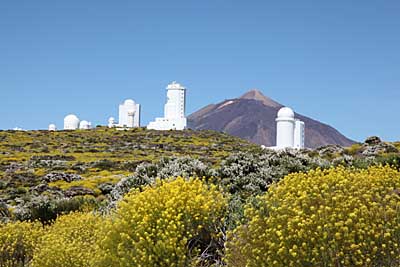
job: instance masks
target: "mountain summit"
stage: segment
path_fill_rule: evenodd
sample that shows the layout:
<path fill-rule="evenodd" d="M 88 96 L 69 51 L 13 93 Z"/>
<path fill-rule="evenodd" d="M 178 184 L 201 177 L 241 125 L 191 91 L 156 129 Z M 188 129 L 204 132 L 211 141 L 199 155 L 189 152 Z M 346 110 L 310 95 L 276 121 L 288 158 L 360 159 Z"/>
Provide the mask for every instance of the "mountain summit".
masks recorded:
<path fill-rule="evenodd" d="M 266 96 L 259 90 L 253 89 L 238 98 L 225 100 L 217 104 L 210 104 L 188 116 L 188 126 L 193 129 L 200 130 L 204 129 L 225 132 L 232 135 L 237 136 L 258 144 L 268 146 L 274 146 L 276 143 L 276 124 L 275 119 L 278 111 L 283 105 Z M 295 117 L 305 122 L 305 132 L 306 136 L 305 145 L 309 148 L 314 148 L 325 145 L 331 144 L 335 144 L 343 146 L 348 146 L 355 143 L 330 126 L 297 113 Z"/>
<path fill-rule="evenodd" d="M 262 92 L 257 89 L 252 89 L 240 97 L 240 99 L 249 99 L 254 100 L 261 101 L 264 105 L 276 108 L 279 108 L 283 106 L 270 98 L 265 96 Z"/>

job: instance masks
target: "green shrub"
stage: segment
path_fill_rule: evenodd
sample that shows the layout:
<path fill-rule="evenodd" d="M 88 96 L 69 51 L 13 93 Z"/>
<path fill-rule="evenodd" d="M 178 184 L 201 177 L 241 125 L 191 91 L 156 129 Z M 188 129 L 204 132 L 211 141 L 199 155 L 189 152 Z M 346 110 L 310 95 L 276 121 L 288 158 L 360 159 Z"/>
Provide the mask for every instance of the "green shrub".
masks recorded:
<path fill-rule="evenodd" d="M 260 267 L 265 266 L 400 266 L 400 213 L 400 173 L 389 167 L 371 167 L 365 170 L 348 170 L 342 167 L 323 171 L 319 170 L 311 171 L 307 174 L 293 174 L 289 175 L 279 183 L 271 187 L 268 193 L 259 198 L 257 205 L 246 209 L 245 213 L 248 223 L 239 227 L 229 235 L 229 240 L 227 244 L 227 258 L 228 266 Z"/>

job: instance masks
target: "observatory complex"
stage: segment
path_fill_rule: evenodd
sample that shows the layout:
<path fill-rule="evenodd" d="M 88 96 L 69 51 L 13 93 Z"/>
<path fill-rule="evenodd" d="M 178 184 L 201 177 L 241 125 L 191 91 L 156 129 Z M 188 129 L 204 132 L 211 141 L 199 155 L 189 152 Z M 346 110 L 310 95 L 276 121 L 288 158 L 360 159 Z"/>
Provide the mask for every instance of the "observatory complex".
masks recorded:
<path fill-rule="evenodd" d="M 174 81 L 166 87 L 167 93 L 167 99 L 164 108 L 164 117 L 158 118 L 148 124 L 147 129 L 160 130 L 184 130 L 187 126 L 187 120 L 185 116 L 186 100 L 186 88 L 180 84 Z M 283 107 L 277 112 L 276 125 L 276 146 L 270 149 L 281 149 L 290 148 L 301 149 L 305 147 L 305 125 L 303 121 L 296 119 L 294 111 L 288 107 Z M 112 116 L 108 119 L 108 128 L 124 129 L 129 128 L 140 127 L 141 105 L 130 99 L 126 99 L 123 103 L 119 105 L 119 119 L 118 123 Z M 81 121 L 75 114 L 69 114 L 64 119 L 64 130 L 91 129 L 92 127 L 90 122 L 83 120 Z M 55 124 L 49 124 L 48 131 L 56 131 L 57 129 Z"/>
<path fill-rule="evenodd" d="M 110 117 L 108 121 L 108 127 L 111 128 L 115 127 L 128 128 L 140 127 L 140 104 L 135 103 L 135 101 L 131 99 L 126 99 L 123 103 L 119 105 L 119 119 L 118 124 L 113 117 Z"/>
<path fill-rule="evenodd" d="M 163 130 L 182 130 L 186 128 L 187 124 L 187 120 L 185 116 L 186 88 L 179 84 L 174 81 L 167 86 L 167 101 L 164 108 L 164 117 L 160 118 L 156 118 L 155 121 L 149 123 L 146 129 Z"/>
<path fill-rule="evenodd" d="M 277 131 L 276 140 L 277 140 L 276 147 L 273 149 L 277 149 L 292 148 L 301 149 L 305 147 L 305 126 L 304 122 L 297 119 L 295 119 L 295 115 L 292 109 L 287 107 L 283 107 L 278 111 L 276 120 L 277 124 L 276 126 Z"/>

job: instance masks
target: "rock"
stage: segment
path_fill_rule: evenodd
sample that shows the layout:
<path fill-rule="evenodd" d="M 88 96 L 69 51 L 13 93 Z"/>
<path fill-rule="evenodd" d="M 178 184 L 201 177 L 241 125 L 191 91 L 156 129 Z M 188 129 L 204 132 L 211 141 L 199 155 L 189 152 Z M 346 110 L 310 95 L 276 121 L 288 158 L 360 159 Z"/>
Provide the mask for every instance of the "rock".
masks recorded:
<path fill-rule="evenodd" d="M 73 186 L 65 191 L 64 195 L 67 197 L 81 196 L 86 195 L 94 195 L 94 191 L 88 188 L 87 188 L 80 186 Z"/>
<path fill-rule="evenodd" d="M 83 180 L 81 176 L 77 174 L 59 173 L 49 173 L 42 178 L 42 181 L 49 183 L 50 182 L 60 181 L 60 180 L 68 182 Z"/>
<path fill-rule="evenodd" d="M 372 137 L 368 137 L 364 142 L 365 144 L 370 145 L 377 145 L 381 143 L 382 143 L 382 141 L 379 137 L 375 136 L 370 136 Z"/>
<path fill-rule="evenodd" d="M 384 143 L 383 142 L 375 145 L 365 145 L 362 154 L 365 156 L 375 156 L 384 153 L 398 153 L 399 151 L 396 147 L 390 144 Z"/>

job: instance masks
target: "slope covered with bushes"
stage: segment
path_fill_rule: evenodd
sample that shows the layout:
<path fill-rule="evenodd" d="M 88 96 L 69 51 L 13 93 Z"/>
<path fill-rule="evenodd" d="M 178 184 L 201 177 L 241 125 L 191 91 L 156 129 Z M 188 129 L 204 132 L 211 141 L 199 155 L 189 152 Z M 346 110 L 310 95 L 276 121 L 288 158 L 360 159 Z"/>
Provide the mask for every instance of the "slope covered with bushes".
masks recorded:
<path fill-rule="evenodd" d="M 398 253 L 397 221 L 400 159 L 398 143 L 387 143 L 374 136 L 349 148 L 327 146 L 312 150 L 265 150 L 247 142 L 227 135 L 209 131 L 170 131 L 160 132 L 135 129 L 127 131 L 100 128 L 88 131 L 32 132 L 0 131 L 0 267 L 43 266 L 132 266 L 262 266 L 354 266 L 399 266 L 398 259 L 391 254 Z"/>

